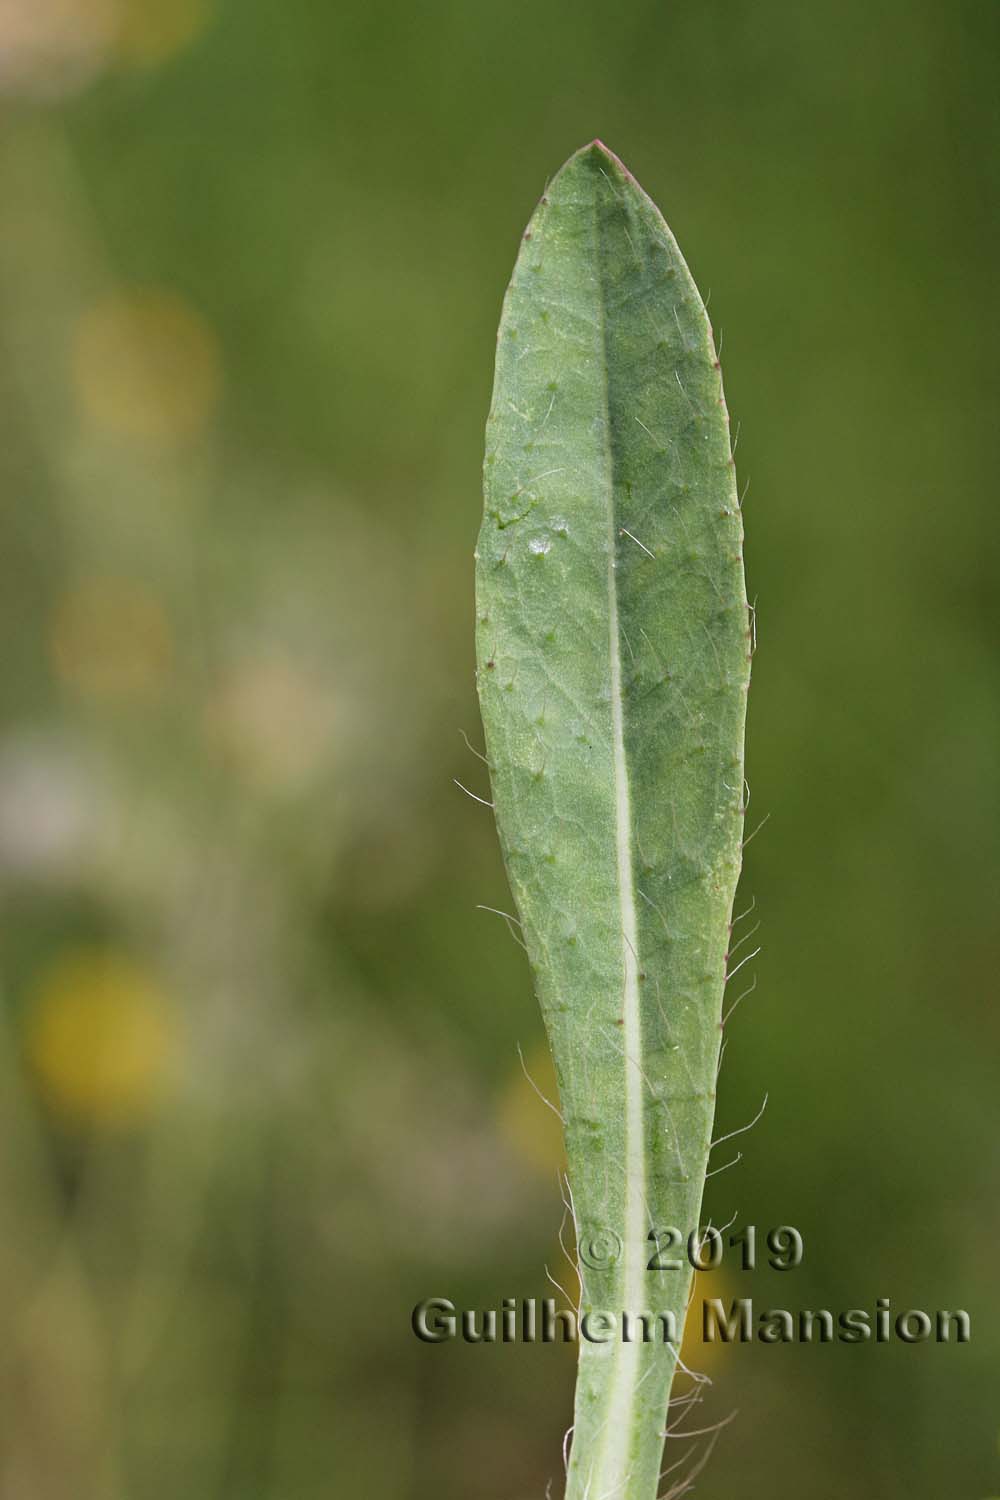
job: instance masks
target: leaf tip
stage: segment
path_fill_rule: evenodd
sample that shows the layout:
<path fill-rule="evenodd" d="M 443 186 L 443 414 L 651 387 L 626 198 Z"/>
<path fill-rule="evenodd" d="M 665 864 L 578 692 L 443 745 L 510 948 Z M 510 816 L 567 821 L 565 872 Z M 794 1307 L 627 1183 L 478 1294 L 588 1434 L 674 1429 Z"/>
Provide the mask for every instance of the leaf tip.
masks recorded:
<path fill-rule="evenodd" d="M 611 165 L 631 181 L 635 181 L 634 176 L 621 159 L 601 138 L 595 137 L 576 154 L 582 157 L 590 155 L 598 161 Z"/>

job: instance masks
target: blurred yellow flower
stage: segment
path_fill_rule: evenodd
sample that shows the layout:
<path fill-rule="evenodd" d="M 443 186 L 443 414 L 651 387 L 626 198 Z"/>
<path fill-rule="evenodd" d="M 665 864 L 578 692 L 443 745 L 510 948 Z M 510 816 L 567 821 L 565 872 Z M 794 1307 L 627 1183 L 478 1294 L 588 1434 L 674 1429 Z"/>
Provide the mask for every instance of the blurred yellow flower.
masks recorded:
<path fill-rule="evenodd" d="M 159 600 L 129 580 L 88 578 L 75 585 L 57 601 L 50 628 L 50 649 L 55 670 L 62 681 L 76 691 L 95 698 L 146 696 L 156 690 L 171 667 L 172 641 L 169 624 Z"/>
<path fill-rule="evenodd" d="M 540 1043 L 526 1056 L 523 1068 L 518 1060 L 498 1101 L 497 1110 L 498 1125 L 504 1138 L 537 1173 L 554 1179 L 565 1164 L 562 1123 L 555 1111 L 558 1107 L 558 1088 L 551 1054 L 546 1043 Z M 554 1108 L 548 1107 L 544 1100 L 549 1100 Z"/>
<path fill-rule="evenodd" d="M 73 372 L 78 399 L 87 418 L 102 431 L 142 444 L 171 449 L 191 441 L 203 431 L 217 406 L 221 384 L 221 363 L 217 340 L 204 319 L 181 297 L 164 289 L 116 293 L 84 313 L 76 328 L 73 346 Z"/>
<path fill-rule="evenodd" d="M 25 1019 L 25 1053 L 43 1096 L 54 1110 L 82 1122 L 111 1126 L 133 1123 L 150 1111 L 163 1080 L 174 1044 L 174 1024 L 165 999 L 149 976 L 124 956 L 100 951 L 81 950 L 62 956 L 39 977 Z"/>
<path fill-rule="evenodd" d="M 204 29 L 211 16 L 212 7 L 207 0 L 118 0 L 118 22 L 117 51 L 122 61 L 132 65 L 149 66 L 163 63 L 192 42 Z"/>

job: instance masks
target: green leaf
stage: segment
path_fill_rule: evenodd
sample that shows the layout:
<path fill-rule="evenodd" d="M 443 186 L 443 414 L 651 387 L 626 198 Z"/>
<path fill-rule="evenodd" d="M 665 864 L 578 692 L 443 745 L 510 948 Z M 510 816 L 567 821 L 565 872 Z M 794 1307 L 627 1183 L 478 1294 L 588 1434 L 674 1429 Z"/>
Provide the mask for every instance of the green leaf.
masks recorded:
<path fill-rule="evenodd" d="M 712 1131 L 729 926 L 741 860 L 744 727 L 750 651 L 740 515 L 720 373 L 706 312 L 683 258 L 659 211 L 616 157 L 597 141 L 573 156 L 548 187 L 526 231 L 503 308 L 485 456 L 485 512 L 477 549 L 477 676 L 500 840 L 557 1069 L 582 1283 L 581 1313 L 667 1312 L 681 1333 L 691 1274 L 682 1242 L 680 1269 L 648 1270 L 659 1229 L 697 1230 Z M 664 1423 L 677 1346 L 622 1340 L 619 1330 L 606 1342 L 581 1342 L 568 1494 L 578 1500 L 651 1500 L 658 1493 Z"/>

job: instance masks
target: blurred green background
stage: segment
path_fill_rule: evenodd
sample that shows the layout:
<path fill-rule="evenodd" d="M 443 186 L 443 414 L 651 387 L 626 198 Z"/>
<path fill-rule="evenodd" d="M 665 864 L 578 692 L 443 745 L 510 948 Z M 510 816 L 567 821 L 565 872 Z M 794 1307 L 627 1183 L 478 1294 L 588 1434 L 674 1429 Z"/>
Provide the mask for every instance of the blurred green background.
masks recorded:
<path fill-rule="evenodd" d="M 495 325 L 520 233 L 549 173 L 595 133 L 619 151 L 663 208 L 711 305 L 734 419 L 759 636 L 748 739 L 752 842 L 739 901 L 762 919 L 756 990 L 733 1019 L 722 1078 L 720 1130 L 768 1110 L 708 1194 L 714 1222 L 798 1225 L 806 1260 L 787 1275 L 722 1268 L 710 1293 L 786 1307 L 965 1307 L 974 1321 L 970 1345 L 687 1348 L 715 1382 L 694 1426 L 738 1412 L 698 1486 L 705 1495 L 985 1498 L 1000 1493 L 998 1074 L 996 483 L 999 8 L 994 0 L 623 0 L 428 0 L 416 7 L 379 0 L 3 0 L 0 4 L 0 630 L 0 948 L 0 1497 L 10 1500 L 302 1500 L 538 1500 L 559 1485 L 574 1366 L 567 1349 L 420 1345 L 408 1327 L 413 1302 L 435 1293 L 476 1308 L 546 1292 L 569 1275 L 560 1247 L 559 1141 L 517 1058 L 546 1087 L 545 1046 L 522 954 L 496 916 L 508 901 L 490 815 L 452 785 L 486 791 L 473 680 L 472 557 Z"/>

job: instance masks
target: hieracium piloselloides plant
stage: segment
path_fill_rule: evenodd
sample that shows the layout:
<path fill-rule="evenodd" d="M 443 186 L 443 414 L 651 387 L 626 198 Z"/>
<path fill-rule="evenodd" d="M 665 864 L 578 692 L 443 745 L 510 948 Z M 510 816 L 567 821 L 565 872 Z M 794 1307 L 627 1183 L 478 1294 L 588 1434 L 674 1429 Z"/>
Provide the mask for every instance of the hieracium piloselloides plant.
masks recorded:
<path fill-rule="evenodd" d="M 744 798 L 743 746 L 750 651 L 741 515 L 719 366 L 706 309 L 661 213 L 618 159 L 597 140 L 573 156 L 550 183 L 524 235 L 501 317 L 485 461 L 485 511 L 477 549 L 477 676 L 497 825 L 556 1066 L 581 1282 L 580 1314 L 606 1314 L 609 1327 L 629 1313 L 667 1314 L 682 1329 L 693 1274 L 687 1259 L 666 1269 L 656 1247 L 660 1226 L 698 1227 L 712 1135 L 732 905 L 741 863 Z M 678 1345 L 619 1334 L 581 1342 L 567 1487 L 569 1500 L 652 1500 L 659 1493 L 666 1416 Z"/>

